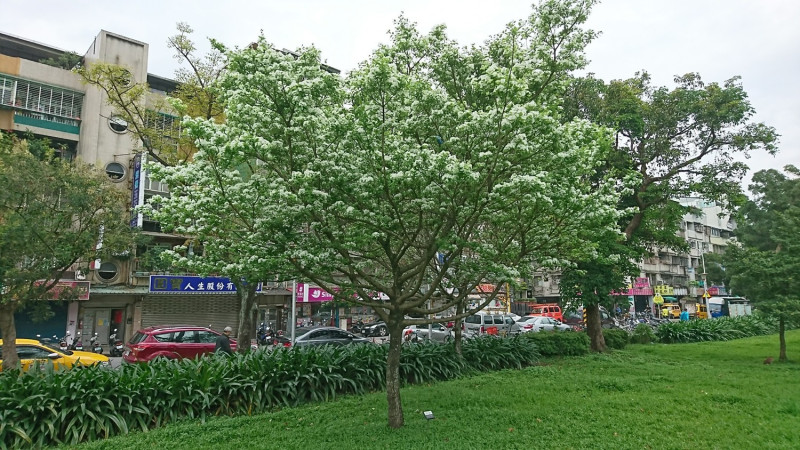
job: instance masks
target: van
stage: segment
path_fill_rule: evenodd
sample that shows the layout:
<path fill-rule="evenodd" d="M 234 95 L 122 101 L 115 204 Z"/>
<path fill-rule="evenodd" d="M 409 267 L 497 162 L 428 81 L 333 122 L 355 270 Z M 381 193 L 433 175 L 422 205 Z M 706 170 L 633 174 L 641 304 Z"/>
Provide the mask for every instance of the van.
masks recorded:
<path fill-rule="evenodd" d="M 563 316 L 562 311 L 559 305 L 555 303 L 549 304 L 539 304 L 533 305 L 532 310 L 526 315 L 531 316 L 544 316 L 553 318 L 563 322 Z"/>
<path fill-rule="evenodd" d="M 521 329 L 510 314 L 496 314 L 478 313 L 473 315 L 469 316 L 464 319 L 464 325 L 466 331 L 478 334 L 497 334 L 501 335 L 516 334 L 520 333 Z"/>

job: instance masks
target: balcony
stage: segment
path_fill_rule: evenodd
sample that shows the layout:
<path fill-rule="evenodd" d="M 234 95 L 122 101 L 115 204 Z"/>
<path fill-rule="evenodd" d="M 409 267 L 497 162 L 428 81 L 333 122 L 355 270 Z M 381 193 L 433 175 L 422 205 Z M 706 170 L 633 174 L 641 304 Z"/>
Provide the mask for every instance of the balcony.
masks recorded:
<path fill-rule="evenodd" d="M 84 95 L 83 93 L 10 76 L 5 74 L 0 74 L 0 108 L 10 109 L 14 111 L 14 122 L 18 124 L 42 128 L 72 134 L 79 134 L 80 118 Z"/>

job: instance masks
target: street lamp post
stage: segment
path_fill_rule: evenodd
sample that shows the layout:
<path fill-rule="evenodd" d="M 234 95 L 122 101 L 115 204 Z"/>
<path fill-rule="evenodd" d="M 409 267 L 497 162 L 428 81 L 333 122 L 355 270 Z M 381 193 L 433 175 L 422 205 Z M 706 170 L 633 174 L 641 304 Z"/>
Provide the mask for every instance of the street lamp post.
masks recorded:
<path fill-rule="evenodd" d="M 705 263 L 704 258 L 704 254 L 701 250 L 701 258 L 703 269 L 702 278 L 703 276 L 703 282 L 704 294 L 708 292 L 707 275 Z M 706 305 L 707 319 L 711 319 L 710 298 L 710 293 L 709 296 L 704 295 L 703 297 Z"/>

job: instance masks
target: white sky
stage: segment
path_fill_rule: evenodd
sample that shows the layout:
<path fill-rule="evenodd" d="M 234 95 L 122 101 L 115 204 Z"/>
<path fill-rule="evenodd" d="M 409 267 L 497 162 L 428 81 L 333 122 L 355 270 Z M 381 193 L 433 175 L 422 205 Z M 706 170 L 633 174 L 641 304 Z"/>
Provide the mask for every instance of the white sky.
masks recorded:
<path fill-rule="evenodd" d="M 65 2 L 34 0 L 3 0 L 0 9 L 0 31 L 66 50 L 83 54 L 101 28 L 150 44 L 149 73 L 171 78 L 178 65 L 165 41 L 176 32 L 176 22 L 187 22 L 196 30 L 192 37 L 202 50 L 208 48 L 206 37 L 214 38 L 231 47 L 248 45 L 262 32 L 277 47 L 292 49 L 313 44 L 320 49 L 328 64 L 347 72 L 366 59 L 379 42 L 385 42 L 394 19 L 402 12 L 426 33 L 434 24 L 446 23 L 449 35 L 464 45 L 482 42 L 508 22 L 529 16 L 531 0 L 293 0 L 229 1 L 211 0 L 144 0 L 115 3 L 80 0 Z M 603 33 L 587 50 L 591 63 L 588 69 L 604 80 L 629 78 L 638 70 L 648 70 L 656 84 L 671 86 L 673 75 L 698 71 L 705 82 L 721 82 L 738 74 L 757 112 L 756 119 L 776 128 L 781 137 L 780 152 L 776 158 L 758 152 L 748 162 L 752 169 L 780 168 L 787 164 L 800 165 L 800 84 L 795 79 L 800 73 L 800 0 L 606 0 L 596 6 L 587 26 Z"/>

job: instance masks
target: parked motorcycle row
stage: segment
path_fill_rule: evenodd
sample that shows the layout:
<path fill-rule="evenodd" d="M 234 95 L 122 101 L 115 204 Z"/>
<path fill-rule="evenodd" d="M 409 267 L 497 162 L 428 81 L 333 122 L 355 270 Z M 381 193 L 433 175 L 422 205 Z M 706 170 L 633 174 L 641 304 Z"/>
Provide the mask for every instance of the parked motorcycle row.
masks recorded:
<path fill-rule="evenodd" d="M 49 338 L 37 334 L 36 336 L 39 341 L 44 344 L 53 344 L 57 343 L 60 350 L 65 351 L 69 350 L 76 351 L 85 351 L 80 331 L 79 330 L 73 338 L 71 332 L 67 331 L 65 335 L 59 338 L 56 334 Z M 109 337 L 109 343 L 111 347 L 109 353 L 113 357 L 118 357 L 122 356 L 124 345 L 123 341 L 117 338 L 117 329 L 114 329 L 112 334 Z M 98 333 L 94 333 L 89 340 L 89 351 L 100 354 L 104 353 L 103 347 L 99 340 Z"/>

